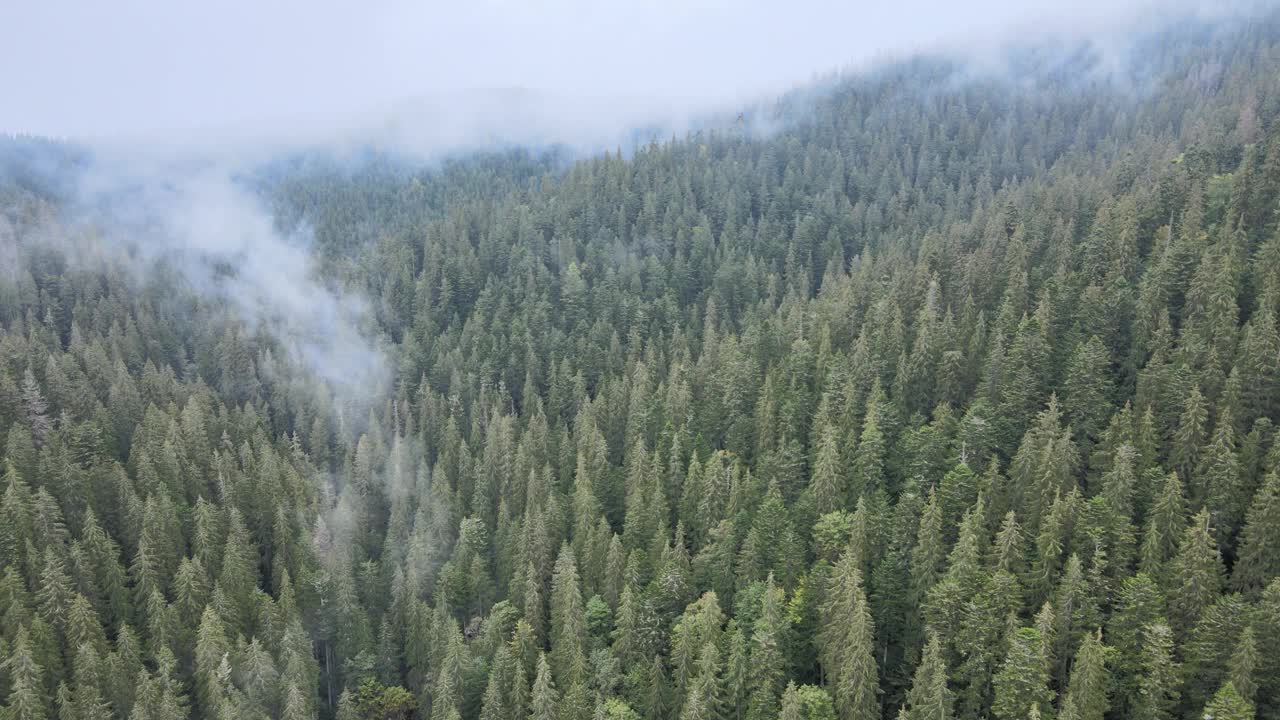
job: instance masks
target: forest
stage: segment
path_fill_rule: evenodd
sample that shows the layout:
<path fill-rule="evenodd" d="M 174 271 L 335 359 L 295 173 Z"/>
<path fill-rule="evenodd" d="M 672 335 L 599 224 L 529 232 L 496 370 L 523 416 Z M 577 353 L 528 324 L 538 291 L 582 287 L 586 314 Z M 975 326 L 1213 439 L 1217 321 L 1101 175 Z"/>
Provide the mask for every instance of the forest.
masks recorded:
<path fill-rule="evenodd" d="M 241 178 L 282 228 L 307 228 L 325 287 L 367 301 L 360 335 L 387 360 L 381 387 L 346 386 L 318 376 L 279 334 L 159 258 L 87 260 L 72 249 L 98 235 L 71 207 L 90 149 L 29 136 L 0 138 L 0 720 L 11 720 L 1016 720 L 1280 720 L 1280 11 L 1245 22 L 1207 20 L 1154 30 L 1136 42 L 1121 72 L 1091 54 L 1019 53 L 1005 74 L 973 72 L 961 60 L 927 55 L 884 64 L 746 113 L 745 120 L 585 156 L 551 148 L 503 148 L 425 163 L 373 149 L 353 160 L 315 151 L 283 154 Z"/>

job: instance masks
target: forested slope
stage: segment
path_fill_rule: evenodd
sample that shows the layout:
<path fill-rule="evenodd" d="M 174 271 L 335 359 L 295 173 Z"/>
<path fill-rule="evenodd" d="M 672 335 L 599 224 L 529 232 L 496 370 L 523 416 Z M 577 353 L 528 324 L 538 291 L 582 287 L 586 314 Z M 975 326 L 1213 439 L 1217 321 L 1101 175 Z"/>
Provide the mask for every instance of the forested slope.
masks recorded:
<path fill-rule="evenodd" d="M 827 93 L 794 95 L 748 123 L 585 159 L 515 150 L 424 167 L 374 154 L 354 166 L 319 157 L 284 158 L 247 179 L 286 226 L 310 226 L 328 283 L 371 299 L 370 340 L 388 348 L 394 375 L 389 394 L 327 387 L 271 333 L 161 264 L 87 263 L 50 238 L 88 232 L 65 216 L 81 151 L 31 139 L 5 139 L 0 251 L 0 435 L 4 442 L 0 525 L 0 718 L 31 719 L 313 718 L 805 720 L 891 718 L 1280 718 L 1280 14 L 1245 23 L 1197 23 L 1147 37 L 1122 75 L 1105 75 L 1096 57 L 1024 54 L 1007 76 L 972 73 L 960 62 L 923 58 L 843 79 Z"/>

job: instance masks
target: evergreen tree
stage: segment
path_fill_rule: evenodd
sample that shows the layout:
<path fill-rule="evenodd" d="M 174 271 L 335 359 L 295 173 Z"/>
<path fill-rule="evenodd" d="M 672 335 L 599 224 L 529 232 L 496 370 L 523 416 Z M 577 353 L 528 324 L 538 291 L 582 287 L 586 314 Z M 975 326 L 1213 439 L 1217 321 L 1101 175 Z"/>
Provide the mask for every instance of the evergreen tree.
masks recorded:
<path fill-rule="evenodd" d="M 1094 633 L 1087 634 L 1080 646 L 1071 670 L 1070 682 L 1064 702 L 1071 702 L 1078 720 L 1102 720 L 1108 709 L 1111 677 L 1107 664 L 1108 649 L 1102 643 L 1100 630 Z"/>
<path fill-rule="evenodd" d="M 1203 716 L 1217 720 L 1250 720 L 1255 717 L 1254 709 L 1236 690 L 1231 682 L 1226 682 L 1204 709 Z"/>
<path fill-rule="evenodd" d="M 1110 361 L 1106 347 L 1096 334 L 1077 345 L 1068 361 L 1063 390 L 1063 409 L 1065 416 L 1079 437 L 1090 442 L 1098 438 L 1111 412 Z"/>
<path fill-rule="evenodd" d="M 819 513 L 829 513 L 840 509 L 845 505 L 846 499 L 845 483 L 840 463 L 841 459 L 837 433 L 834 427 L 829 426 L 823 429 L 812 474 L 810 485 L 815 507 Z"/>
<path fill-rule="evenodd" d="M 1033 712 L 1043 716 L 1049 709 L 1052 693 L 1049 687 L 1048 662 L 1041 633 L 1034 628 L 1020 628 L 1010 639 L 1008 652 L 994 679 L 995 694 L 992 710 L 997 718 L 1022 718 Z"/>
<path fill-rule="evenodd" d="M 1255 677 L 1259 665 L 1258 648 L 1252 627 L 1245 627 L 1241 632 L 1239 640 L 1232 655 L 1228 668 L 1228 677 L 1232 685 L 1240 695 L 1242 699 L 1252 705 L 1255 701 L 1258 687 Z"/>
<path fill-rule="evenodd" d="M 787 669 L 783 652 L 787 642 L 787 620 L 784 616 L 784 601 L 782 589 L 777 587 L 770 575 L 762 594 L 760 613 L 754 624 L 751 637 L 749 681 L 752 688 L 752 717 L 762 717 L 765 713 L 764 706 L 771 706 L 783 689 L 782 685 Z M 760 693 L 761 697 L 757 698 L 755 693 Z"/>
<path fill-rule="evenodd" d="M 5 717 L 12 720 L 42 720 L 49 717 L 47 699 L 44 693 L 44 670 L 38 662 L 26 627 L 21 627 L 17 629 L 8 658 L 2 666 L 8 682 L 8 696 L 4 707 Z"/>
<path fill-rule="evenodd" d="M 900 720 L 948 720 L 953 717 L 954 694 L 948 687 L 947 669 L 939 636 L 934 632 L 925 645 L 924 654 L 916 670 L 903 710 L 899 715 Z"/>
<path fill-rule="evenodd" d="M 540 654 L 538 660 L 537 671 L 530 697 L 530 708 L 528 717 L 532 720 L 558 720 L 559 716 L 558 709 L 559 698 L 545 654 Z"/>
<path fill-rule="evenodd" d="M 1143 572 L 1155 579 L 1163 581 L 1166 577 L 1166 565 L 1173 557 L 1178 546 L 1178 540 L 1186 527 L 1186 513 L 1182 485 L 1177 474 L 1173 473 L 1167 477 L 1149 515 L 1140 552 L 1141 558 L 1140 566 Z"/>
<path fill-rule="evenodd" d="M 1180 698 L 1180 682 L 1179 667 L 1173 655 L 1174 644 L 1173 635 L 1169 627 L 1162 624 L 1151 624 L 1144 627 L 1137 695 L 1132 704 L 1135 717 L 1145 720 L 1167 720 L 1172 717 Z"/>
<path fill-rule="evenodd" d="M 52 428 L 52 422 L 48 415 L 48 405 L 35 378 L 30 366 L 24 371 L 20 398 L 26 421 L 29 427 L 32 439 L 37 448 L 43 445 Z"/>
<path fill-rule="evenodd" d="M 794 681 L 787 684 L 787 687 L 783 694 L 781 702 L 781 708 L 779 714 L 779 720 L 807 720 L 806 713 Z"/>
<path fill-rule="evenodd" d="M 551 605 L 552 626 L 551 639 L 552 652 L 549 659 L 561 683 L 566 686 L 584 680 L 586 670 L 586 632 L 584 611 L 576 563 L 572 549 L 567 546 L 562 548 L 552 576 Z"/>
<path fill-rule="evenodd" d="M 1280 472 L 1272 472 L 1268 474 L 1250 506 L 1240 543 L 1239 555 L 1232 571 L 1231 582 L 1234 589 L 1257 592 L 1272 578 L 1280 575 Z"/>
<path fill-rule="evenodd" d="M 874 656 L 874 628 L 862 585 L 861 571 L 855 565 L 855 559 L 847 552 L 833 570 L 823 610 L 822 661 L 824 673 L 829 677 L 836 708 L 842 720 L 872 720 L 879 718 L 878 687 L 878 673 Z"/>
<path fill-rule="evenodd" d="M 1185 532 L 1176 557 L 1173 562 L 1172 577 L 1178 581 L 1171 589 L 1169 596 L 1169 606 L 1171 614 L 1181 628 L 1191 628 L 1210 604 L 1222 589 L 1224 571 L 1217 545 L 1212 536 L 1208 510 L 1202 510 L 1191 522 Z"/>

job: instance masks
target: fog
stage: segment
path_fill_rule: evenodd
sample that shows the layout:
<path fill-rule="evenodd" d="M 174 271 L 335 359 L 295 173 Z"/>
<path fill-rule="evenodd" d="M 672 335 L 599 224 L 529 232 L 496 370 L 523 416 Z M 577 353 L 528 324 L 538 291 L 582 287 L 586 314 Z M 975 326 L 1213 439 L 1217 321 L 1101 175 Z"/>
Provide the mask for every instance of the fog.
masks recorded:
<path fill-rule="evenodd" d="M 111 268 L 141 287 L 162 266 L 165 277 L 180 279 L 180 290 L 227 310 L 251 333 L 262 331 L 279 342 L 288 357 L 259 358 L 258 373 L 271 374 L 281 369 L 280 361 L 302 368 L 358 420 L 385 387 L 391 371 L 366 299 L 318 273 L 310 228 L 305 224 L 283 229 L 257 192 L 241 178 L 237 163 L 134 155 L 123 157 L 99 150 L 80 166 L 66 192 L 41 219 L 12 222 L 7 217 L 12 208 L 0 202 L 0 273 L 17 273 L 23 253 L 42 246 L 57 250 L 72 267 L 90 272 Z"/>
<path fill-rule="evenodd" d="M 677 128 L 690 116 L 778 93 L 825 72 L 921 51 L 944 51 L 988 58 L 1004 42 L 1079 36 L 1101 41 L 1130 32 L 1139 17 L 1236 11 L 1258 0 L 969 0 L 901 0 L 890 3 L 859 0 L 645 0 L 630 2 L 578 0 L 442 2 L 384 0 L 367 3 L 232 0 L 200 4 L 134 0 L 110 3 L 51 0 L 4 3 L 0 10 L 0 72 L 5 100 L 0 106 L 0 131 L 86 140 L 167 142 L 177 147 L 236 141 L 324 143 L 352 136 L 385 138 L 434 149 L 468 141 L 603 143 L 629 125 L 649 122 Z"/>
<path fill-rule="evenodd" d="M 271 333 L 335 402 L 340 424 L 383 398 L 395 371 L 393 357 L 375 331 L 369 300 L 318 276 L 307 226 L 283 229 L 243 178 L 283 151 L 378 146 L 419 161 L 497 145 L 560 144 L 586 153 L 612 147 L 640 126 L 678 134 L 701 117 L 729 113 L 799 87 L 801 97 L 820 96 L 833 72 L 858 72 L 881 62 L 923 52 L 953 56 L 970 70 L 961 77 L 1008 74 L 1005 50 L 1010 43 L 1058 49 L 1088 42 L 1101 72 L 1122 74 L 1138 31 L 1186 17 L 1246 16 L 1275 0 L 1009 0 L 858 2 L 834 0 L 646 0 L 631 2 L 479 0 L 446 4 L 392 0 L 358 3 L 232 0 L 199 4 L 136 0 L 107 3 L 49 0 L 0 3 L 0 131 L 73 140 L 91 149 L 70 183 L 56 223 L 18 235 L 9 227 L 0 205 L 0 269 L 15 267 L 21 245 L 61 243 L 77 263 L 127 263 L 141 282 L 158 262 L 178 271 L 189 288 L 230 308 L 247 326 Z M 387 480 L 393 494 L 427 486 L 406 451 L 395 456 Z M 350 532 L 350 516 L 339 507 L 324 516 L 316 536 L 327 549 Z M 752 116 L 752 130 L 777 130 L 767 117 Z"/>
<path fill-rule="evenodd" d="M 307 227 L 282 229 L 241 177 L 285 150 L 357 148 L 373 144 L 424 163 L 441 155 L 504 144 L 560 144 L 587 153 L 614 146 L 640 125 L 678 135 L 700 117 L 729 112 L 798 87 L 815 97 L 827 86 L 813 80 L 925 51 L 955 57 L 977 74 L 1007 73 L 1005 49 L 1011 44 L 1053 48 L 1088 42 L 1103 73 L 1124 66 L 1138 32 L 1186 17 L 1240 15 L 1276 4 L 1271 0 L 1077 0 L 1071 3 L 1025 0 L 854 2 L 803 0 L 785 4 L 748 0 L 652 0 L 630 3 L 549 0 L 535 4 L 494 0 L 447 4 L 390 0 L 362 5 L 290 0 L 192 5 L 145 0 L 98 4 L 53 0 L 0 6 L 0 131 L 71 139 L 92 149 L 75 177 L 60 221 L 94 229 L 74 236 L 95 246 L 74 249 L 79 259 L 127 258 L 141 276 L 158 260 L 178 269 L 193 290 L 225 301 L 251 326 L 263 326 L 290 347 L 291 356 L 342 397 L 372 400 L 394 371 L 373 328 L 368 302 L 317 276 Z M 0 260 L 13 256 L 15 242 L 46 242 L 58 232 L 47 228 L 24 239 L 0 231 Z M 752 118 L 752 129 L 776 130 L 765 113 Z"/>

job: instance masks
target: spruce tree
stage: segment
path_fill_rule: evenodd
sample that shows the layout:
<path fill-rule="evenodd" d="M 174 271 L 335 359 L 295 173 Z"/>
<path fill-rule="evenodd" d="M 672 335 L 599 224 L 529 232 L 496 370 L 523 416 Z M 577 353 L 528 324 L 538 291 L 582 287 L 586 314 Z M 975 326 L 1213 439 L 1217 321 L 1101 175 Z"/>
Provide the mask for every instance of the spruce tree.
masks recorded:
<path fill-rule="evenodd" d="M 4 708 L 6 720 L 43 720 L 48 717 L 48 702 L 44 690 L 44 670 L 37 661 L 27 628 L 21 626 L 17 631 L 8 658 L 2 666 L 8 680 L 9 692 Z"/>
<path fill-rule="evenodd" d="M 846 492 L 837 433 L 834 427 L 827 426 L 822 432 L 810 483 L 810 488 L 816 510 L 820 513 L 829 513 L 842 509 L 846 504 Z"/>
<path fill-rule="evenodd" d="M 1227 682 L 1217 692 L 1209 703 L 1204 708 L 1203 717 L 1215 720 L 1252 720 L 1255 716 L 1253 706 L 1244 699 L 1235 688 L 1231 682 Z"/>
<path fill-rule="evenodd" d="M 1171 615 L 1179 628 L 1190 629 L 1222 589 L 1224 572 L 1218 547 L 1212 536 L 1209 512 L 1202 509 L 1193 519 L 1185 531 L 1177 554 L 1172 563 L 1172 576 L 1176 581 L 1169 591 L 1169 606 Z"/>
<path fill-rule="evenodd" d="M 787 643 L 787 620 L 785 616 L 783 590 L 776 585 L 770 575 L 762 593 L 760 614 L 754 624 L 751 637 L 749 679 L 753 694 L 753 706 L 758 704 L 754 692 L 760 692 L 764 704 L 771 705 L 783 688 L 782 683 L 786 676 L 787 669 L 783 653 Z M 753 707 L 752 717 L 763 716 L 763 708 Z"/>
<path fill-rule="evenodd" d="M 545 653 L 539 653 L 536 676 L 530 695 L 529 720 L 559 720 L 559 698 Z"/>
<path fill-rule="evenodd" d="M 1243 700 L 1251 704 L 1255 704 L 1258 688 L 1258 684 L 1255 678 L 1260 662 L 1258 647 L 1252 627 L 1245 627 L 1241 632 L 1228 666 L 1228 677 L 1231 683 Z"/>
<path fill-rule="evenodd" d="M 854 565 L 855 559 L 847 553 L 833 569 L 823 611 L 823 629 L 821 638 L 823 670 L 829 679 L 840 720 L 877 720 L 880 715 L 878 698 L 878 673 L 874 655 L 874 628 L 862 584 L 861 571 Z"/>
<path fill-rule="evenodd" d="M 1029 712 L 1034 711 L 1042 716 L 1050 710 L 1049 704 L 1052 699 L 1052 692 L 1049 687 L 1048 664 L 1041 633 L 1034 628 L 1021 628 L 1011 637 L 1005 659 L 994 678 L 995 691 L 992 711 L 995 717 L 1005 720 L 1026 717 Z"/>
<path fill-rule="evenodd" d="M 1078 720 L 1102 720 L 1110 705 L 1109 697 L 1111 690 L 1111 674 L 1108 665 L 1109 648 L 1102 644 L 1101 630 L 1085 635 L 1072 665 L 1070 681 L 1065 699 L 1073 704 Z"/>
<path fill-rule="evenodd" d="M 1142 634 L 1142 644 L 1136 695 L 1131 704 L 1134 717 L 1143 720 L 1168 720 L 1173 717 L 1180 698 L 1180 668 L 1174 656 L 1174 635 L 1167 625 L 1154 623 L 1146 626 Z"/>
<path fill-rule="evenodd" d="M 561 550 L 553 571 L 551 594 L 551 653 L 549 660 L 560 683 L 565 686 L 584 680 L 586 669 L 586 632 L 584 610 L 576 562 L 572 549 L 566 545 Z"/>
<path fill-rule="evenodd" d="M 907 694 L 903 710 L 899 715 L 900 720 L 949 720 L 953 717 L 954 693 L 949 689 L 946 664 L 940 636 L 934 632 L 926 643 L 923 656 L 915 672 L 910 691 Z"/>
<path fill-rule="evenodd" d="M 1273 471 L 1267 475 L 1249 508 L 1239 546 L 1238 558 L 1232 570 L 1231 583 L 1234 589 L 1255 593 L 1260 591 L 1270 579 L 1280 575 L 1280 471 Z"/>
<path fill-rule="evenodd" d="M 1176 553 L 1179 539 L 1183 534 L 1187 520 L 1182 484 L 1177 473 L 1171 473 L 1166 478 L 1148 517 L 1140 550 L 1140 567 L 1142 571 L 1161 583 L 1165 581 L 1167 573 L 1167 565 Z"/>

